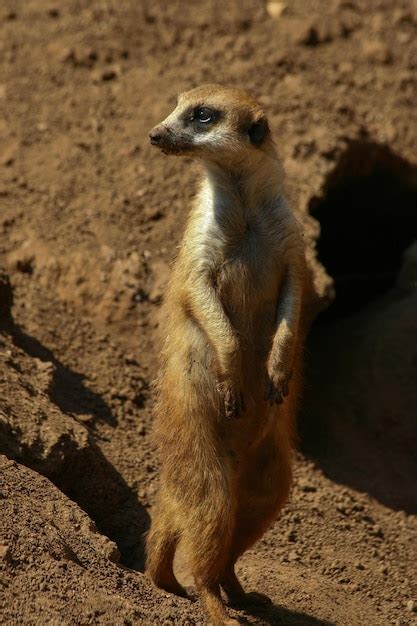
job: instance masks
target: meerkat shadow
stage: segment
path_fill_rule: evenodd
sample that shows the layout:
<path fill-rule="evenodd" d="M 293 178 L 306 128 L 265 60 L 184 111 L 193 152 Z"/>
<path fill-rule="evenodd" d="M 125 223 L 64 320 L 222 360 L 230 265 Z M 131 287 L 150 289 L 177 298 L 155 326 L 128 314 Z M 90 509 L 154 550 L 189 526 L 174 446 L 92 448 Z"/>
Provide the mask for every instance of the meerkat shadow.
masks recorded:
<path fill-rule="evenodd" d="M 273 603 L 263 606 L 246 606 L 243 612 L 244 616 L 241 623 L 246 624 L 257 624 L 260 619 L 262 624 L 269 625 L 300 626 L 334 626 L 334 623 L 327 620 L 321 620 L 304 612 L 288 609 L 272 602 Z M 256 622 L 250 621 L 250 617 L 256 618 Z"/>

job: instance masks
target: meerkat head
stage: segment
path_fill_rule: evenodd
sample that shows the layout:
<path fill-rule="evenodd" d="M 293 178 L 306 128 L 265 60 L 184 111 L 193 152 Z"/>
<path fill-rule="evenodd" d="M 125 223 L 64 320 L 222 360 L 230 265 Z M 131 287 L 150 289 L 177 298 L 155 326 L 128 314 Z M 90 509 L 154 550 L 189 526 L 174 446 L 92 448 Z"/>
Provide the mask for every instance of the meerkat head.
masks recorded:
<path fill-rule="evenodd" d="M 183 93 L 178 98 L 177 106 L 171 114 L 150 132 L 150 143 L 158 147 L 166 154 L 193 156 L 213 161 L 223 165 L 227 162 L 234 163 L 247 158 L 256 151 L 265 151 L 271 142 L 268 121 L 260 105 L 250 95 L 243 91 L 218 85 L 205 85 Z"/>

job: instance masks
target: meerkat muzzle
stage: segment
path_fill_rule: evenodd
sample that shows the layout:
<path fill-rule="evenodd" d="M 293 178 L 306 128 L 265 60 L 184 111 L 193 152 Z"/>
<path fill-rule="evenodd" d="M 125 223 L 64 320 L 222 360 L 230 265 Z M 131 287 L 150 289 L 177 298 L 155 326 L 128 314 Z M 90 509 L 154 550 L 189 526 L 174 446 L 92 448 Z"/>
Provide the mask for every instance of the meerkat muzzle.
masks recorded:
<path fill-rule="evenodd" d="M 156 126 L 149 132 L 149 136 L 150 142 L 153 145 L 160 145 L 163 140 L 163 134 L 167 132 L 164 128 L 160 126 Z"/>
<path fill-rule="evenodd" d="M 149 136 L 150 143 L 158 147 L 165 154 L 170 154 L 177 155 L 190 150 L 192 147 L 192 142 L 189 136 L 185 136 L 184 133 L 178 133 L 163 124 L 159 124 L 150 131 Z"/>

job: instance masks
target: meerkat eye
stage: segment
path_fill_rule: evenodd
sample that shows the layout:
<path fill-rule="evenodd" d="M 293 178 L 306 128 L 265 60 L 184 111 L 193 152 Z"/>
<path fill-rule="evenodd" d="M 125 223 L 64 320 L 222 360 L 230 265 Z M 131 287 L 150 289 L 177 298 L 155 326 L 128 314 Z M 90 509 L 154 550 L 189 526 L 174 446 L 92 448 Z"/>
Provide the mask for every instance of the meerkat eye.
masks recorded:
<path fill-rule="evenodd" d="M 203 124 L 210 123 L 214 118 L 214 114 L 212 110 L 206 107 L 202 107 L 202 108 L 197 109 L 194 114 L 194 119 Z"/>

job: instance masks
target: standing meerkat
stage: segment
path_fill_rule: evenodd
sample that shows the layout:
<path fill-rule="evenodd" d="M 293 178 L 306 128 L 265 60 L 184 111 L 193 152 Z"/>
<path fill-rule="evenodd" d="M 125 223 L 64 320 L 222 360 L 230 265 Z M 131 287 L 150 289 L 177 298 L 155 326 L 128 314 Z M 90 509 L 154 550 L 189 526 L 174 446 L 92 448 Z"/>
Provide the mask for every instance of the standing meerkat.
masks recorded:
<path fill-rule="evenodd" d="M 166 591 L 187 596 L 173 573 L 173 558 L 180 540 L 201 601 L 211 622 L 218 625 L 239 623 L 228 617 L 221 595 L 221 588 L 235 605 L 269 600 L 263 595 L 244 591 L 235 574 L 235 562 L 268 528 L 286 501 L 290 490 L 293 425 L 300 385 L 301 313 L 306 273 L 304 245 L 300 228 L 284 195 L 282 167 L 275 150 L 266 116 L 258 103 L 244 91 L 209 84 L 181 94 L 174 112 L 150 132 L 150 142 L 167 154 L 192 156 L 202 161 L 204 178 L 190 214 L 165 301 L 167 324 L 156 411 L 155 432 L 161 458 L 160 489 L 147 542 L 147 568 L 155 584 Z"/>

